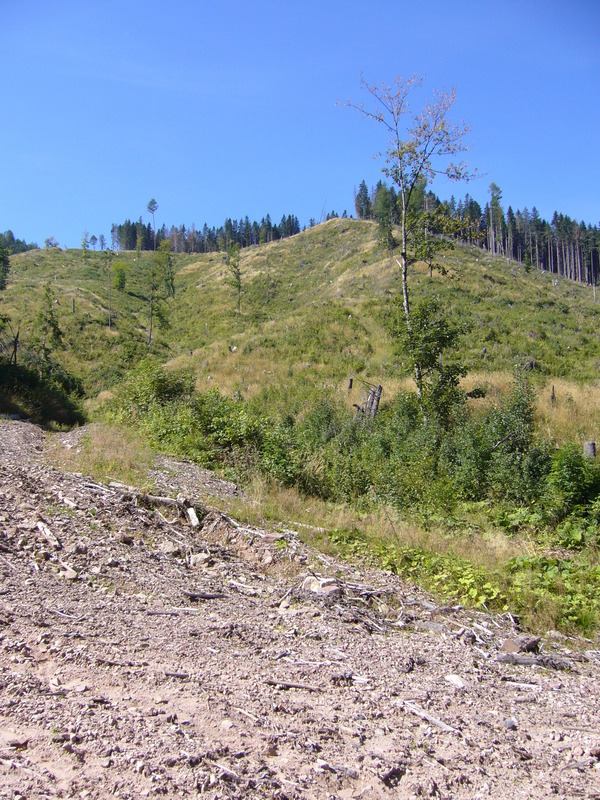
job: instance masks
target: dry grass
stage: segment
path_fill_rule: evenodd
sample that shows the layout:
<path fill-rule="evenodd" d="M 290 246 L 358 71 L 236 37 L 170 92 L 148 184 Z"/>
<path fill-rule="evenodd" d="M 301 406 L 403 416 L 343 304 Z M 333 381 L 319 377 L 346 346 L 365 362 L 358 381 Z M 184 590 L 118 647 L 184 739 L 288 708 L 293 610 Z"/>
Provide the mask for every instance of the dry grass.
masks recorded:
<path fill-rule="evenodd" d="M 431 527 L 427 529 L 400 518 L 394 509 L 380 506 L 367 512 L 361 512 L 348 506 L 305 497 L 293 488 L 282 489 L 266 479 L 256 478 L 247 489 L 245 498 L 236 498 L 230 502 L 228 510 L 250 524 L 267 527 L 279 526 L 296 528 L 304 541 L 314 546 L 322 552 L 339 553 L 339 548 L 335 546 L 329 537 L 329 533 L 341 530 L 358 530 L 365 537 L 369 551 L 375 552 L 380 545 L 407 547 L 440 554 L 454 554 L 491 574 L 502 564 L 515 556 L 533 553 L 533 544 L 523 537 L 509 536 L 499 529 L 474 530 L 467 525 L 461 527 L 461 532 L 454 531 L 450 534 L 441 528 Z"/>
<path fill-rule="evenodd" d="M 539 391 L 536 406 L 536 421 L 540 431 L 559 445 L 563 445 L 570 441 L 600 441 L 600 385 L 596 383 L 591 385 L 582 385 L 559 379 L 552 379 Z"/>
<path fill-rule="evenodd" d="M 152 452 L 141 436 L 131 429 L 102 423 L 96 423 L 81 429 L 76 429 L 69 434 L 53 437 L 48 448 L 48 458 L 53 464 L 62 469 L 87 475 L 104 482 L 117 481 L 129 485 L 148 486 L 148 473 L 152 465 Z"/>

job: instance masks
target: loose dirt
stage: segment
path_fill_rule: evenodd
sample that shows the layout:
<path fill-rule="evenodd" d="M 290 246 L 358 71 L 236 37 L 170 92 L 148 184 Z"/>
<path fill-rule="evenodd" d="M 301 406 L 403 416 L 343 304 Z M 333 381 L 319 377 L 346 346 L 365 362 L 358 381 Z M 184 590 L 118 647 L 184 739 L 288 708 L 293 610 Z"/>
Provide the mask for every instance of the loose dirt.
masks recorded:
<path fill-rule="evenodd" d="M 275 531 L 245 527 L 217 510 L 219 497 L 239 490 L 190 464 L 156 461 L 153 498 L 121 485 L 100 485 L 84 476 L 58 471 L 46 462 L 44 432 L 24 422 L 0 422 L 0 798 L 139 798 L 146 797 L 267 798 L 600 798 L 600 653 L 590 645 L 550 633 L 539 641 L 516 629 L 510 615 L 498 617 L 436 604 L 430 597 L 392 575 L 335 561 L 308 548 L 293 528 Z M 73 438 L 65 435 L 61 446 L 73 446 Z"/>

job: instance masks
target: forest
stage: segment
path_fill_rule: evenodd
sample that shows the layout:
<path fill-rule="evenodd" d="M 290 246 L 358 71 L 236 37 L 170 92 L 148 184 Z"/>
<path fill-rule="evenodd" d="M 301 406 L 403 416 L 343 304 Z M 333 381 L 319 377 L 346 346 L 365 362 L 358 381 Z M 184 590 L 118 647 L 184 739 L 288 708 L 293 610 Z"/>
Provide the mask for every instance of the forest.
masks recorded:
<path fill-rule="evenodd" d="M 600 272 L 600 230 L 598 226 L 575 221 L 566 214 L 555 212 L 550 222 L 541 218 L 535 206 L 516 211 L 509 205 L 505 213 L 502 204 L 502 192 L 496 184 L 490 184 L 490 200 L 483 207 L 467 193 L 464 198 L 457 201 L 453 196 L 447 201 L 442 201 L 421 182 L 413 196 L 413 209 L 429 214 L 432 231 L 466 244 L 477 246 L 491 253 L 533 268 L 592 285 L 597 285 Z M 358 219 L 375 219 L 384 230 L 399 222 L 398 198 L 394 188 L 381 181 L 369 191 L 364 179 L 355 193 L 355 208 Z"/>
<path fill-rule="evenodd" d="M 193 224 L 188 228 L 184 225 L 167 227 L 163 224 L 156 232 L 156 237 L 151 223 L 144 224 L 141 217 L 135 222 L 128 220 L 111 226 L 111 244 L 113 250 L 139 250 L 148 251 L 157 249 L 162 241 L 170 240 L 172 253 L 201 253 L 225 251 L 236 245 L 244 247 L 276 241 L 299 233 L 301 229 L 297 216 L 291 215 L 283 215 L 280 223 L 273 223 L 269 213 L 259 221 L 250 222 L 248 215 L 239 220 L 229 218 L 219 227 L 204 225 L 198 228 Z"/>

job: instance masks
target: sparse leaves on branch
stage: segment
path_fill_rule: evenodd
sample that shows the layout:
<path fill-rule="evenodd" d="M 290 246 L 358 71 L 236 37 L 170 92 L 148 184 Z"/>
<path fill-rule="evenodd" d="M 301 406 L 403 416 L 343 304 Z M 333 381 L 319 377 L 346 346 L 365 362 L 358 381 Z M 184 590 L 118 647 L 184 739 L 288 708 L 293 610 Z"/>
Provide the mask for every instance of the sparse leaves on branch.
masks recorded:
<path fill-rule="evenodd" d="M 416 113 L 409 104 L 410 95 L 422 85 L 422 79 L 415 74 L 411 78 L 396 77 L 392 86 L 370 84 L 361 77 L 361 86 L 370 96 L 370 105 L 347 102 L 347 106 L 358 110 L 366 119 L 370 119 L 383 127 L 388 137 L 382 171 L 397 186 L 400 221 L 400 253 L 397 262 L 401 270 L 402 300 L 407 348 L 413 362 L 414 374 L 423 415 L 427 416 L 426 405 L 424 396 L 428 366 L 419 343 L 424 331 L 416 329 L 424 322 L 419 315 L 412 319 L 408 285 L 408 242 L 411 231 L 418 227 L 419 215 L 412 213 L 411 204 L 413 193 L 426 183 L 430 183 L 439 175 L 451 181 L 467 180 L 475 176 L 462 156 L 468 149 L 463 139 L 469 130 L 468 125 L 452 123 L 449 116 L 456 98 L 454 87 L 450 92 L 434 91 L 433 98 Z M 439 344 L 441 349 L 445 344 L 442 338 Z"/>

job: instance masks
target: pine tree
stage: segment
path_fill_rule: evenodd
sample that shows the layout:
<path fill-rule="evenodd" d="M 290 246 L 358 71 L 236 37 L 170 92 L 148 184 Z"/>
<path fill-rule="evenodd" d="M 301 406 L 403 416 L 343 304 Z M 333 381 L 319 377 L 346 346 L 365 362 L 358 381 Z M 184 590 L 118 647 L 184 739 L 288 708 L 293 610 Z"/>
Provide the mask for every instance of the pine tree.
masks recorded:
<path fill-rule="evenodd" d="M 6 289 L 7 279 L 10 269 L 10 261 L 9 252 L 8 248 L 0 247 L 0 290 Z"/>
<path fill-rule="evenodd" d="M 372 207 L 366 182 L 363 180 L 360 185 L 355 197 L 355 208 L 358 219 L 366 220 L 371 218 L 372 214 Z"/>

